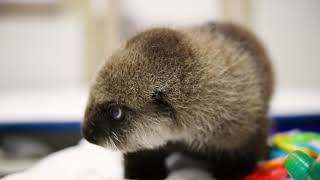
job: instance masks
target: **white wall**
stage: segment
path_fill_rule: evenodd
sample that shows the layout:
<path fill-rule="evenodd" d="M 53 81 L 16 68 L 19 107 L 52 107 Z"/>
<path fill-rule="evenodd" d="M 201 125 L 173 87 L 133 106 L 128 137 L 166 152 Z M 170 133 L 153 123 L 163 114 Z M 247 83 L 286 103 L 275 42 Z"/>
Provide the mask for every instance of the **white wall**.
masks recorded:
<path fill-rule="evenodd" d="M 159 0 L 155 1 L 145 0 L 120 0 L 120 10 L 123 17 L 128 21 L 133 24 L 134 28 L 140 30 L 146 27 L 164 25 L 180 25 L 178 26 L 187 25 L 193 25 L 198 24 L 209 21 L 220 19 L 222 14 L 222 5 L 221 0 L 196 0 L 198 1 L 190 0 Z"/>
<path fill-rule="evenodd" d="M 85 37 L 86 39 L 85 25 L 80 17 L 68 16 L 60 13 L 57 15 L 43 15 L 39 14 L 23 16 L 6 15 L 0 17 L 0 89 L 9 88 L 22 87 L 26 88 L 49 87 L 69 87 L 77 86 L 84 82 L 84 78 L 86 74 L 85 59 L 86 47 Z M 163 0 L 159 1 L 139 0 L 121 0 L 119 5 L 123 17 L 129 18 L 131 23 L 135 25 L 128 28 L 124 27 L 122 29 L 129 29 L 133 32 L 147 26 L 158 25 L 184 25 L 197 24 L 219 18 L 221 15 L 221 6 L 220 0 L 200 0 L 196 3 L 192 0 Z M 106 2 L 104 1 L 91 1 L 94 2 Z M 101 8 L 101 3 L 97 5 Z"/>
<path fill-rule="evenodd" d="M 78 86 L 83 82 L 84 76 L 84 49 L 85 45 L 84 38 L 84 26 L 79 18 L 68 16 L 35 16 L 30 15 L 26 16 L 4 16 L 0 17 L 0 88 L 25 87 L 23 88 L 46 87 L 71 87 Z"/>
<path fill-rule="evenodd" d="M 311 89 L 320 92 L 320 10 L 320 1 L 316 0 L 307 0 L 303 1 L 299 0 L 254 0 L 252 8 L 253 27 L 264 41 L 270 51 L 273 61 L 277 76 L 278 86 L 281 89 Z"/>

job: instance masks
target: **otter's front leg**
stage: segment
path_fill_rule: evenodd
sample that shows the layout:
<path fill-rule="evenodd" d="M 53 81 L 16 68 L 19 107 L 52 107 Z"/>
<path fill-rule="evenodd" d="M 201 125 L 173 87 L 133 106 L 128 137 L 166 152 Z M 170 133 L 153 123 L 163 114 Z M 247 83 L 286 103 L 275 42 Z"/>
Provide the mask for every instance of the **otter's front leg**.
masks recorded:
<path fill-rule="evenodd" d="M 217 156 L 215 156 L 208 158 L 208 162 L 210 171 L 214 177 L 220 180 L 239 180 L 243 179 L 243 177 L 250 173 L 255 167 L 257 160 L 255 156 L 249 153 L 247 154 L 229 154 L 229 152 L 222 152 Z"/>
<path fill-rule="evenodd" d="M 167 177 L 168 173 L 165 163 L 165 160 L 168 155 L 167 151 L 161 150 L 145 150 L 141 151 L 124 154 L 124 162 L 125 174 L 125 178 L 132 179 L 138 179 L 142 180 L 149 179 L 147 180 L 153 179 L 151 180 L 163 179 Z"/>
<path fill-rule="evenodd" d="M 211 171 L 215 177 L 221 180 L 238 180 L 243 179 L 243 177 L 247 175 L 252 171 L 253 171 L 256 166 L 258 161 L 267 159 L 269 149 L 267 143 L 267 138 L 269 130 L 269 124 L 270 120 L 266 117 L 264 117 L 258 122 L 265 123 L 261 127 L 256 133 L 252 135 L 252 137 L 249 141 L 236 151 L 232 152 L 228 151 L 223 151 L 211 153 L 210 157 L 208 158 L 210 166 Z"/>

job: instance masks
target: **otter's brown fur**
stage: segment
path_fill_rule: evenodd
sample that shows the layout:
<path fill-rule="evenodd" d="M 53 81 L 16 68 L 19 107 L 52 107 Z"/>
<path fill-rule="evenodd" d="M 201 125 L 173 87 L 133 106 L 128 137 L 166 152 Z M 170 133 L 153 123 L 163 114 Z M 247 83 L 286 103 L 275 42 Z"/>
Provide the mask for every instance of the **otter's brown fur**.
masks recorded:
<path fill-rule="evenodd" d="M 143 32 L 130 39 L 111 56 L 102 66 L 97 73 L 91 88 L 90 95 L 83 125 L 83 133 L 85 138 L 94 143 L 115 148 L 125 153 L 126 177 L 131 178 L 163 178 L 166 171 L 163 167 L 163 160 L 167 154 L 178 151 L 208 161 L 209 167 L 215 176 L 222 179 L 239 178 L 252 168 L 257 160 L 263 157 L 266 150 L 266 141 L 270 123 L 266 117 L 273 87 L 272 71 L 269 59 L 263 47 L 252 33 L 241 27 L 224 23 L 211 23 L 206 25 L 187 29 L 154 28 Z M 109 118 L 108 109 L 111 103 L 121 109 L 125 116 L 119 122 Z M 230 175 L 225 168 L 224 160 L 231 161 L 228 166 L 243 170 Z M 148 172 L 148 168 L 152 171 L 158 169 L 159 174 Z M 145 165 L 137 165 L 142 160 Z M 154 163 L 148 163 L 149 159 Z M 247 167 L 242 167 L 247 163 Z"/>

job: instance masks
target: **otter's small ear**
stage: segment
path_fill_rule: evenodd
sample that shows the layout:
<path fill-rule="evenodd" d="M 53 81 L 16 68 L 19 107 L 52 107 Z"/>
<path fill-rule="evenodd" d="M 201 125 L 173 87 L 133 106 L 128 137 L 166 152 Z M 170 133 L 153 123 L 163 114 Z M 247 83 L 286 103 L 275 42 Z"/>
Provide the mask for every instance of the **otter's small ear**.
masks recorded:
<path fill-rule="evenodd" d="M 171 117 L 173 117 L 175 113 L 174 109 L 170 103 L 168 101 L 165 94 L 163 92 L 156 90 L 155 90 L 151 98 L 152 98 L 152 102 L 156 107 L 159 111 L 167 114 Z"/>

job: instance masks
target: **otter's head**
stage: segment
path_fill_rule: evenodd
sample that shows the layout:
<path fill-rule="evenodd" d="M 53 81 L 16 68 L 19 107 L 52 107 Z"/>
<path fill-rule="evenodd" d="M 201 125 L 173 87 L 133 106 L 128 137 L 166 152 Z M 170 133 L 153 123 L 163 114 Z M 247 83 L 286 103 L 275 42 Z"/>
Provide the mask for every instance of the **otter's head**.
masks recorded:
<path fill-rule="evenodd" d="M 174 30 L 163 28 L 156 28 L 141 33 L 135 36 L 128 41 L 108 59 L 98 71 L 91 88 L 89 99 L 82 128 L 83 135 L 88 141 L 99 145 L 111 147 L 127 152 L 162 146 L 169 141 L 179 140 L 183 136 L 181 131 L 187 126 L 194 126 L 184 122 L 183 112 L 187 110 L 190 103 L 190 98 L 197 89 L 199 77 L 198 76 L 197 65 L 193 60 L 195 55 L 190 42 L 183 33 Z"/>

